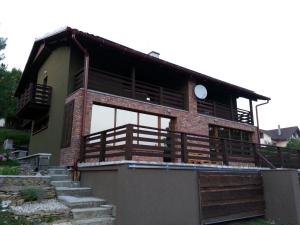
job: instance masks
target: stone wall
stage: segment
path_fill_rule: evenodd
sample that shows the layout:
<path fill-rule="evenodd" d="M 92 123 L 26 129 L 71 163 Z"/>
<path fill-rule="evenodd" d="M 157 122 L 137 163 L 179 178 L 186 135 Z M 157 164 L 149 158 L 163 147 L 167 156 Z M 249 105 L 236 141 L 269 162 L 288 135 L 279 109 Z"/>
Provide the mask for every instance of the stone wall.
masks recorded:
<path fill-rule="evenodd" d="M 254 142 L 257 142 L 256 127 L 251 125 L 232 121 L 205 115 L 199 114 L 197 111 L 197 99 L 193 92 L 195 84 L 193 81 L 189 81 L 188 88 L 188 110 L 182 110 L 154 104 L 127 98 L 104 93 L 90 90 L 88 91 L 87 98 L 86 126 L 84 131 L 85 135 L 90 133 L 92 111 L 92 107 L 95 103 L 109 106 L 122 108 L 130 110 L 148 113 L 173 118 L 174 124 L 174 129 L 177 131 L 193 133 L 203 135 L 209 135 L 209 124 L 249 131 L 253 133 L 252 137 Z M 79 89 L 66 99 L 66 103 L 74 99 L 75 101 L 73 120 L 71 146 L 67 148 L 61 149 L 60 165 L 73 165 L 74 160 L 78 159 L 80 150 L 80 141 L 82 106 L 83 89 Z"/>
<path fill-rule="evenodd" d="M 0 175 L 0 200 L 4 201 L 5 200 L 10 200 L 16 205 L 24 203 L 20 195 L 20 190 L 22 190 L 30 188 L 42 189 L 45 191 L 45 195 L 43 197 L 46 199 L 51 199 L 56 197 L 56 193 L 54 187 L 50 185 L 50 177 L 48 176 L 8 176 Z"/>

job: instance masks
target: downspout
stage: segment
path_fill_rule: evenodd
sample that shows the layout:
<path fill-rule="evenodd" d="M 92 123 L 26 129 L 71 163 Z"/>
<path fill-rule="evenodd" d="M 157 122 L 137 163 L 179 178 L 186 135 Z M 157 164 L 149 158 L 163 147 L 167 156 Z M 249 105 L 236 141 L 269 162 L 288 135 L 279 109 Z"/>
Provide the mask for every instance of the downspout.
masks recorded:
<path fill-rule="evenodd" d="M 80 131 L 81 138 L 85 135 L 85 131 L 86 115 L 87 96 L 88 83 L 89 67 L 89 61 L 90 57 L 88 52 L 81 44 L 76 38 L 75 33 L 72 33 L 72 38 L 74 42 L 80 50 L 81 51 L 83 52 L 84 56 L 84 77 L 83 82 L 84 80 L 83 87 L 83 95 L 82 102 L 83 108 L 82 106 L 81 129 L 81 133 Z M 77 160 L 76 158 L 75 163 L 77 163 L 78 159 Z"/>
<path fill-rule="evenodd" d="M 269 100 L 266 101 L 266 102 L 256 105 L 255 109 L 256 107 L 256 114 L 257 128 L 257 136 L 259 144 L 258 142 L 259 145 L 260 143 L 260 131 L 259 124 L 258 111 L 258 107 L 264 105 L 265 105 L 269 103 Z"/>

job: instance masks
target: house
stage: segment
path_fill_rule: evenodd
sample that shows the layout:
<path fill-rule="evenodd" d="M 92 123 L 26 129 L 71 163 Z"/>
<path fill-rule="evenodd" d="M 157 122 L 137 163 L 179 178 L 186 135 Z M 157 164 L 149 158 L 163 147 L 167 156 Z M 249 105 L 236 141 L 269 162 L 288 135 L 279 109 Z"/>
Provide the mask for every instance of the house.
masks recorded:
<path fill-rule="evenodd" d="M 95 150 L 86 150 L 91 153 L 102 147 L 94 141 L 98 138 L 106 141 L 104 146 L 111 149 L 100 156 L 101 160 L 110 160 L 104 156 L 109 153 L 112 161 L 124 156 L 117 148 L 127 142 L 127 147 L 137 147 L 130 153 L 126 153 L 126 159 L 147 160 L 156 161 L 154 155 L 168 154 L 168 149 L 163 153 L 153 153 L 154 149 L 168 148 L 170 146 L 177 146 L 175 141 L 166 145 L 166 141 L 176 139 L 180 136 L 183 141 L 181 146 L 186 146 L 186 133 L 208 137 L 257 143 L 257 135 L 254 123 L 252 102 L 259 100 L 270 100 L 270 98 L 256 93 L 252 91 L 188 69 L 160 59 L 158 53 L 154 52 L 146 54 L 121 45 L 100 37 L 68 27 L 35 41 L 17 89 L 15 95 L 18 99 L 17 112 L 18 117 L 32 121 L 32 127 L 30 145 L 30 154 L 45 152 L 52 153 L 51 164 L 72 166 L 82 155 L 82 148 L 90 148 L 94 146 Z M 209 143 L 211 152 L 215 151 L 214 157 L 208 152 L 182 156 L 175 153 L 169 157 L 161 157 L 160 160 L 177 162 L 181 156 L 182 161 L 199 163 L 206 157 L 218 159 L 218 154 L 221 144 L 211 141 L 201 145 L 207 148 Z M 237 98 L 245 98 L 249 100 L 249 109 L 238 109 Z M 121 131 L 123 126 L 128 124 L 135 126 L 126 126 L 126 131 Z M 131 132 L 132 136 L 127 139 L 123 136 Z M 91 155 L 85 155 L 86 159 L 94 157 Z M 100 135 L 91 138 L 91 133 Z M 243 150 L 250 151 L 248 147 Z M 236 152 L 231 149 L 231 153 Z"/>
<path fill-rule="evenodd" d="M 300 131 L 298 126 L 297 126 L 282 128 L 281 128 L 279 124 L 278 129 L 266 130 L 261 130 L 260 137 L 261 144 L 268 144 L 275 145 L 279 147 L 286 147 L 288 143 L 291 139 L 299 139 L 300 137 Z"/>

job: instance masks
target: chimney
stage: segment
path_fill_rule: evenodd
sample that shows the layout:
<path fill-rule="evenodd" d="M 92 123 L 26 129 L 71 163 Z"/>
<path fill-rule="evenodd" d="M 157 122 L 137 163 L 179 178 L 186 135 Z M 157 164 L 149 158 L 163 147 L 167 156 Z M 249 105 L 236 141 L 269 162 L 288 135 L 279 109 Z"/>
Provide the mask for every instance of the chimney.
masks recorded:
<path fill-rule="evenodd" d="M 151 57 L 159 58 L 160 54 L 160 53 L 154 51 L 150 51 L 152 52 L 148 53 L 148 55 L 153 56 Z"/>
<path fill-rule="evenodd" d="M 278 134 L 280 137 L 281 133 L 281 129 L 279 124 L 278 126 Z"/>

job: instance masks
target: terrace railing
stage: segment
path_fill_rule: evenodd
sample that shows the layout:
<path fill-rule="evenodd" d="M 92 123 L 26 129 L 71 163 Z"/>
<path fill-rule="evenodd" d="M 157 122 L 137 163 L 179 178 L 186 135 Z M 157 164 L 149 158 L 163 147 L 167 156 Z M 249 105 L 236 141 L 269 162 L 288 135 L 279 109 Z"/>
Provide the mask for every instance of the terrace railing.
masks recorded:
<path fill-rule="evenodd" d="M 87 135 L 83 137 L 81 151 L 81 162 L 96 161 L 140 160 L 152 161 L 188 163 L 205 163 L 229 165 L 242 165 L 244 164 L 256 166 L 274 167 L 300 168 L 300 155 L 297 150 L 277 147 L 233 140 L 214 138 L 206 136 L 174 131 L 159 129 L 150 127 L 129 124 L 111 129 Z"/>
<path fill-rule="evenodd" d="M 88 87 L 93 90 L 99 91 L 126 97 L 135 99 L 156 104 L 158 104 L 175 108 L 184 109 L 185 107 L 185 97 L 183 91 L 180 91 L 152 84 L 128 77 L 113 73 L 111 73 L 93 68 L 90 69 L 90 70 Z M 82 70 L 75 75 L 75 83 L 74 85 L 75 89 L 82 87 L 82 82 L 83 72 Z"/>
<path fill-rule="evenodd" d="M 253 124 L 253 117 L 250 111 L 245 110 L 237 108 L 232 108 L 228 105 L 227 105 L 213 101 L 202 101 L 198 100 L 197 105 L 198 111 L 199 113 L 213 116 L 225 119 L 236 121 L 243 123 Z"/>

